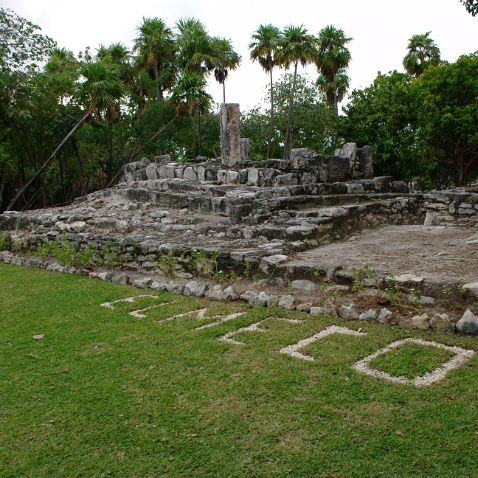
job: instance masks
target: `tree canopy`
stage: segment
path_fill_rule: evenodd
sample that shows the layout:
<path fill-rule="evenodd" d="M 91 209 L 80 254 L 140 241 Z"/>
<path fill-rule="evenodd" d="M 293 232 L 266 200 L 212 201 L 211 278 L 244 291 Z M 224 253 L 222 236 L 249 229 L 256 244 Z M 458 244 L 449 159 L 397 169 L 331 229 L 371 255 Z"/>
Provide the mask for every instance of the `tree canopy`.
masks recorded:
<path fill-rule="evenodd" d="M 169 153 L 174 160 L 181 161 L 200 155 L 219 157 L 219 125 L 217 110 L 208 91 L 208 79 L 213 78 L 222 85 L 225 102 L 227 80 L 240 65 L 241 58 L 228 38 L 212 35 L 203 23 L 195 18 L 183 18 L 170 27 L 161 17 L 143 18 L 131 47 L 117 41 L 75 53 L 64 48 L 42 33 L 40 28 L 10 10 L 0 8 L 0 209 L 39 207 L 71 201 L 74 197 L 108 185 L 119 175 L 124 164 L 148 155 Z M 351 94 L 342 114 L 338 114 L 338 103 L 346 98 L 349 82 L 347 68 L 352 58 L 348 48 L 351 40 L 340 28 L 330 25 L 323 27 L 315 37 L 302 25 L 290 25 L 283 29 L 264 23 L 252 33 L 249 46 L 251 59 L 269 76 L 265 102 L 242 114 L 242 135 L 250 138 L 253 158 L 287 157 L 293 145 L 307 147 L 326 154 L 342 143 L 352 141 L 373 146 L 377 173 L 403 178 L 421 177 L 427 185 L 466 184 L 477 174 L 478 74 L 476 54 L 464 55 L 454 63 L 442 62 L 439 49 L 428 33 L 411 36 L 404 61 L 405 73 L 379 74 L 372 84 Z M 298 66 L 312 64 L 318 69 L 315 77 L 303 76 Z M 466 2 L 473 14 L 475 2 Z M 283 74 L 276 79 L 274 74 L 281 69 Z"/>

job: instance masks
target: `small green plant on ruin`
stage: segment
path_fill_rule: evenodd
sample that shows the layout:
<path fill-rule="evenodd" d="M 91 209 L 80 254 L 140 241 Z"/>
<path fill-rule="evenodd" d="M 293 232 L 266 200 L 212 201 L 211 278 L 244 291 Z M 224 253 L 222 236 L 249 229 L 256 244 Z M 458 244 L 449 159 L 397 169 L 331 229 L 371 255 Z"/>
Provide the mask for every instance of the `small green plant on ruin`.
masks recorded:
<path fill-rule="evenodd" d="M 11 251 L 13 246 L 12 239 L 9 233 L 5 232 L 0 232 L 0 251 Z"/>
<path fill-rule="evenodd" d="M 353 281 L 352 290 L 354 292 L 363 291 L 367 289 L 370 282 L 376 283 L 377 276 L 375 271 L 366 263 L 362 268 L 352 268 Z"/>
<path fill-rule="evenodd" d="M 419 302 L 422 296 L 421 290 L 412 288 L 411 290 L 410 288 L 410 295 L 414 301 Z"/>
<path fill-rule="evenodd" d="M 217 252 L 214 251 L 209 254 L 205 251 L 201 249 L 195 251 L 185 260 L 190 271 L 218 281 L 230 280 L 231 281 L 237 280 L 237 275 L 233 272 L 227 273 L 221 269 L 220 269 Z"/>
<path fill-rule="evenodd" d="M 313 272 L 313 276 L 317 278 L 317 279 L 321 279 L 323 274 L 322 273 L 320 270 L 316 270 L 314 271 Z"/>
<path fill-rule="evenodd" d="M 121 250 L 119 245 L 114 243 L 113 241 L 107 240 L 98 250 L 99 262 L 108 267 L 112 268 L 117 267 L 121 267 L 123 263 L 121 256 Z"/>
<path fill-rule="evenodd" d="M 463 284 L 459 284 L 457 287 L 459 293 L 463 294 L 467 294 L 468 290 L 468 289 L 465 288 Z"/>
<path fill-rule="evenodd" d="M 44 239 L 32 252 L 32 255 L 36 255 L 45 259 L 53 257 L 60 263 L 67 265 L 86 268 L 95 265 L 104 265 L 111 268 L 120 267 L 123 263 L 120 252 L 120 247 L 111 241 L 106 241 L 102 246 L 96 247 L 92 245 L 88 245 L 84 250 L 78 250 L 72 242 L 64 235 L 60 242 L 53 240 Z"/>
<path fill-rule="evenodd" d="M 165 275 L 169 277 L 173 277 L 177 269 L 177 266 L 173 250 L 169 250 L 167 254 L 162 255 L 159 259 L 159 266 L 161 270 Z"/>
<path fill-rule="evenodd" d="M 453 292 L 451 288 L 452 287 L 444 286 L 441 290 L 442 294 L 447 297 L 449 297 L 451 296 Z"/>
<path fill-rule="evenodd" d="M 333 280 L 325 280 L 320 286 L 320 287 L 323 291 L 328 293 L 329 295 L 331 292 L 332 301 L 337 304 L 340 298 L 340 291 L 337 287 L 337 283 Z"/>
<path fill-rule="evenodd" d="M 12 251 L 18 253 L 25 253 L 29 250 L 30 246 L 27 240 L 25 239 L 12 239 L 12 243 L 11 248 Z"/>
<path fill-rule="evenodd" d="M 395 274 L 392 273 L 387 276 L 387 286 L 385 290 L 385 295 L 390 302 L 394 305 L 400 305 L 400 287 Z"/>
<path fill-rule="evenodd" d="M 253 263 L 252 261 L 246 260 L 244 262 L 244 277 L 249 280 L 250 280 L 255 283 L 257 281 L 257 277 L 254 272 Z"/>

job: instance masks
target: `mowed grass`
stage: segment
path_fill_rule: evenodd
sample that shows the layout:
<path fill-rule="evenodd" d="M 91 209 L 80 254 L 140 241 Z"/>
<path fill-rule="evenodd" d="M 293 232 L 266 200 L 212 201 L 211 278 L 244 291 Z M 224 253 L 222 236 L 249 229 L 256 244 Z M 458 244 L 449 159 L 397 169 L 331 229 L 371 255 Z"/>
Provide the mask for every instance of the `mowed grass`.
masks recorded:
<path fill-rule="evenodd" d="M 476 338 L 415 332 L 378 325 L 353 322 L 338 324 L 368 333 L 365 337 L 332 335 L 302 350 L 316 359 L 308 363 L 278 352 L 284 347 L 312 335 L 334 323 L 332 319 L 283 310 L 251 308 L 241 303 L 221 304 L 157 293 L 158 299 L 119 304 L 113 311 L 99 306 L 103 302 L 149 292 L 75 276 L 70 276 L 1 264 L 0 271 L 0 477 L 99 477 L 381 477 L 478 477 L 478 363 L 476 355 L 461 368 L 449 374 L 445 380 L 423 389 L 385 382 L 353 371 L 351 364 L 395 340 L 412 336 L 478 350 Z M 425 372 L 443 358 L 441 349 L 427 347 L 394 351 L 381 366 L 401 374 Z M 161 319 L 203 307 L 210 307 L 209 315 L 246 311 L 242 317 L 199 332 L 194 328 L 215 319 L 198 320 L 192 316 L 159 324 Z M 244 342 L 241 347 L 220 342 L 218 337 L 268 317 L 301 318 L 299 325 L 269 319 L 262 324 L 266 332 L 244 332 L 233 337 Z M 133 318 L 128 312 L 138 308 L 173 301 L 166 305 L 147 311 L 144 319 Z M 403 354 L 418 364 L 410 369 L 404 362 Z M 31 336 L 44 333 L 44 340 L 34 341 Z"/>
<path fill-rule="evenodd" d="M 454 354 L 450 351 L 427 346 L 427 347 L 420 345 L 409 343 L 402 346 L 376 358 L 370 364 L 371 367 L 387 373 L 393 376 L 402 376 L 409 379 L 413 379 L 417 376 L 426 374 L 428 372 L 433 370 L 454 357 Z"/>

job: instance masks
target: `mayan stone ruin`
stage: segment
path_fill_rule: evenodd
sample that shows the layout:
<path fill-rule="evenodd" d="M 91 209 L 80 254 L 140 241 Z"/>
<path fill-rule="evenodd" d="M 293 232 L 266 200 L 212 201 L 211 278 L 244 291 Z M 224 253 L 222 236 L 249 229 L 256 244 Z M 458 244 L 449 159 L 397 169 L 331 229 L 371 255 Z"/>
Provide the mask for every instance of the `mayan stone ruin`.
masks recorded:
<path fill-rule="evenodd" d="M 239 104 L 222 104 L 220 111 L 221 137 L 221 158 L 198 157 L 184 164 L 172 161 L 168 154 L 124 165 L 122 178 L 115 186 L 78 198 L 69 206 L 21 212 L 6 212 L 0 216 L 0 230 L 8 232 L 18 251 L 0 253 L 4 262 L 43 267 L 57 272 L 77 273 L 115 282 L 220 300 L 244 300 L 256 306 L 279 306 L 317 313 L 335 314 L 343 319 L 395 323 L 402 326 L 451 332 L 478 333 L 477 305 L 478 289 L 478 188 L 467 188 L 421 193 L 405 182 L 386 177 L 374 177 L 371 147 L 348 143 L 327 157 L 303 148 L 293 149 L 288 160 L 251 161 L 249 139 L 241 138 Z M 61 264 L 51 258 L 38 257 L 35 253 L 42 244 L 66 241 L 79 251 L 90 251 L 93 264 L 83 267 Z M 95 252 L 108 249 L 111 260 L 95 263 Z"/>

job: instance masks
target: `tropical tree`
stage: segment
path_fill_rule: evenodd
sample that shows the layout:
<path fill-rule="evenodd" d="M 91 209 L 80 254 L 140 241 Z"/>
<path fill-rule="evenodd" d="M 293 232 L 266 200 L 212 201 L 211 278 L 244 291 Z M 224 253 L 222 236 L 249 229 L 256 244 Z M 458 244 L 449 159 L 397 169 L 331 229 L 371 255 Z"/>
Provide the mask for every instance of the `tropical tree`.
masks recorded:
<path fill-rule="evenodd" d="M 287 69 L 293 64 L 294 70 L 293 83 L 289 98 L 288 117 L 284 151 L 284 158 L 288 158 L 292 147 L 292 123 L 293 107 L 295 98 L 297 82 L 297 72 L 299 63 L 304 66 L 316 60 L 317 56 L 315 45 L 316 40 L 314 36 L 310 35 L 302 24 L 301 26 L 288 26 L 284 31 L 281 39 L 277 57 L 279 64 Z"/>
<path fill-rule="evenodd" d="M 474 16 L 478 15 L 478 0 L 460 0 L 460 2 L 464 5 L 465 5 L 466 10 L 473 16 Z"/>
<path fill-rule="evenodd" d="M 408 44 L 408 52 L 403 60 L 403 65 L 406 71 L 413 76 L 417 77 L 421 75 L 429 65 L 435 65 L 440 63 L 440 50 L 432 38 L 429 37 L 431 32 L 427 32 L 424 34 L 418 34 L 411 37 Z"/>
<path fill-rule="evenodd" d="M 336 122 L 332 110 L 324 101 L 313 80 L 305 75 L 298 74 L 296 80 L 296 93 L 297 97 L 294 107 L 294 114 L 296 126 L 294 130 L 294 138 L 303 147 L 326 154 L 330 153 L 330 138 L 336 136 Z M 283 74 L 274 84 L 274 99 L 275 109 L 273 134 L 271 144 L 271 157 L 278 157 L 283 152 L 281 143 L 286 131 L 289 98 L 293 83 L 293 74 Z M 269 140 L 269 112 L 263 112 L 259 105 L 251 110 L 247 111 L 241 118 L 241 131 L 247 137 L 251 139 L 251 157 L 256 160 L 263 160 Z"/>
<path fill-rule="evenodd" d="M 205 90 L 207 83 L 201 74 L 193 72 L 183 72 L 180 76 L 172 92 L 171 101 L 175 105 L 178 116 L 186 116 L 190 117 L 193 136 L 193 154 L 201 153 L 201 126 L 200 119 L 201 115 L 208 111 L 212 101 L 212 97 Z M 196 136 L 195 117 L 198 117 L 197 133 L 198 143 L 198 147 L 196 147 Z"/>
<path fill-rule="evenodd" d="M 414 78 L 407 74 L 395 71 L 385 75 L 379 74 L 371 85 L 361 90 L 354 90 L 350 96 L 348 104 L 343 108 L 345 115 L 340 118 L 340 132 L 345 141 L 352 141 L 362 146 L 368 144 L 372 146 L 374 158 L 375 173 L 379 175 L 390 175 L 398 179 L 421 177 L 429 173 L 434 166 L 428 162 L 422 160 L 422 153 L 418 139 L 419 126 L 418 121 L 418 112 L 421 105 Z"/>
<path fill-rule="evenodd" d="M 29 181 L 21 187 L 7 206 L 7 210 L 10 210 L 29 187 L 34 182 L 45 172 L 52 162 L 58 152 L 81 125 L 92 115 L 97 115 L 99 119 L 105 113 L 111 120 L 117 112 L 116 103 L 121 97 L 123 93 L 123 83 L 118 79 L 117 72 L 118 70 L 109 63 L 99 60 L 98 61 L 83 64 L 80 70 L 81 77 L 85 80 L 78 86 L 78 97 L 86 106 L 84 113 L 80 120 L 75 124 Z"/>
<path fill-rule="evenodd" d="M 463 186 L 478 172 L 478 132 L 476 126 L 478 122 L 478 53 L 462 56 L 453 64 L 441 64 L 433 68 L 428 69 L 416 80 L 422 106 L 419 110 L 420 138 L 426 147 L 426 153 L 438 164 L 444 166 L 456 185 Z"/>
<path fill-rule="evenodd" d="M 56 45 L 55 41 L 48 37 L 40 33 L 40 27 L 25 19 L 19 16 L 14 12 L 8 9 L 0 8 L 0 70 L 6 69 L 10 71 L 16 71 L 20 70 L 24 71 L 28 68 L 36 68 L 40 62 L 45 61 L 52 52 Z"/>
<path fill-rule="evenodd" d="M 204 76 L 209 72 L 213 70 L 217 64 L 217 55 L 214 51 L 212 38 L 209 35 L 204 25 L 198 20 L 194 18 L 180 19 L 176 24 L 178 32 L 176 39 L 178 50 L 178 55 L 177 62 L 179 67 L 183 72 L 194 73 Z"/>
<path fill-rule="evenodd" d="M 143 22 L 138 29 L 140 36 L 134 40 L 134 50 L 137 54 L 136 63 L 138 70 L 143 70 L 147 71 L 153 81 L 156 92 L 156 96 L 159 101 L 163 101 L 165 91 L 171 88 L 175 80 L 175 58 L 176 52 L 173 34 L 162 19 L 156 18 L 143 18 Z"/>
<path fill-rule="evenodd" d="M 277 63 L 277 55 L 280 43 L 281 33 L 278 28 L 271 24 L 265 24 L 260 26 L 253 34 L 251 43 L 249 45 L 251 61 L 258 61 L 263 70 L 270 75 L 270 107 L 269 130 L 269 135 L 267 143 L 267 148 L 266 159 L 269 158 L 272 138 L 272 132 L 274 117 L 274 102 L 273 79 L 273 70 Z"/>
<path fill-rule="evenodd" d="M 320 74 L 317 83 L 318 87 L 325 95 L 328 103 L 338 117 L 338 103 L 342 100 L 346 93 L 349 86 L 349 78 L 345 72 L 351 59 L 351 54 L 346 46 L 351 40 L 351 38 L 346 37 L 343 30 L 338 29 L 331 25 L 328 25 L 319 32 L 317 44 L 318 53 L 316 60 L 316 64 Z"/>
<path fill-rule="evenodd" d="M 229 71 L 237 69 L 240 63 L 241 57 L 238 53 L 234 51 L 231 41 L 224 38 L 216 37 L 212 39 L 212 48 L 214 52 L 214 56 L 216 57 L 214 71 L 215 79 L 223 86 L 223 102 L 226 103 L 225 94 L 225 82 L 228 76 Z"/>
<path fill-rule="evenodd" d="M 64 103 L 65 97 L 70 96 L 73 94 L 74 87 L 79 75 L 79 64 L 72 52 L 62 48 L 55 48 L 52 52 L 48 61 L 45 67 L 45 72 L 52 92 L 58 95 L 60 104 Z"/>

